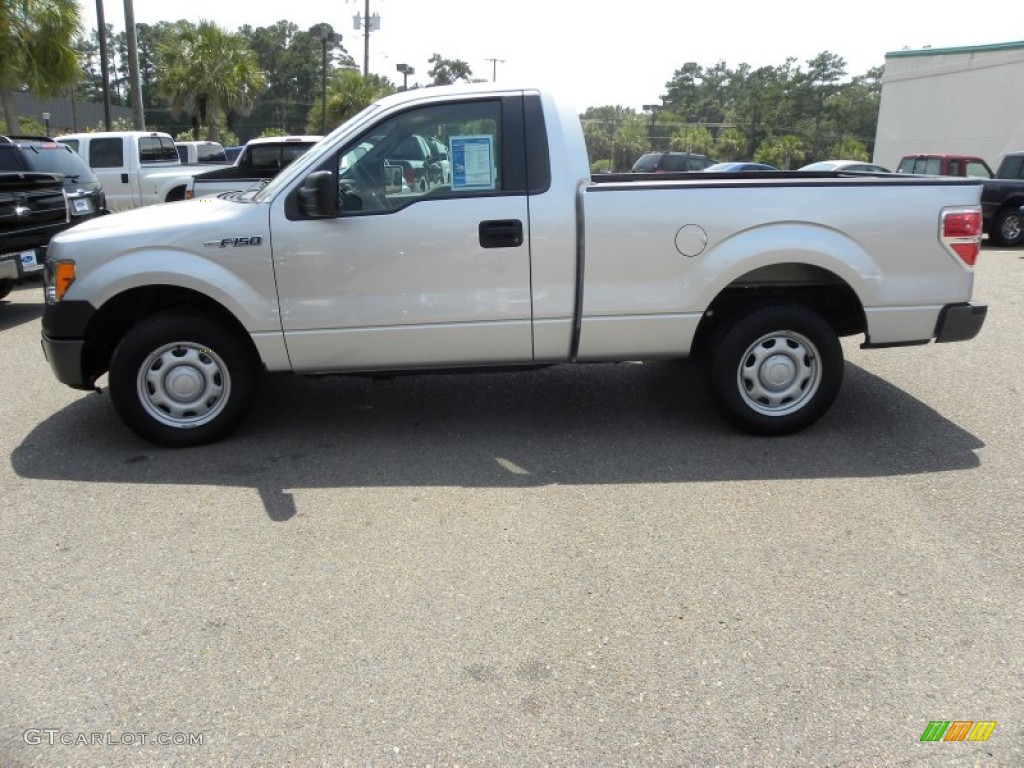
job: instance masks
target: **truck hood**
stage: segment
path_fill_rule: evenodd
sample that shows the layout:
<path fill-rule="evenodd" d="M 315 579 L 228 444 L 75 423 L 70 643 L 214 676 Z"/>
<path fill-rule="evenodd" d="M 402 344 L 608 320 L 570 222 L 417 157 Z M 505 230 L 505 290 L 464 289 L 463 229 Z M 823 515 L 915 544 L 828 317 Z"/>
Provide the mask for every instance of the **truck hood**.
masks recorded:
<path fill-rule="evenodd" d="M 211 198 L 153 205 L 91 219 L 62 232 L 51 240 L 50 257 L 59 258 L 64 254 L 76 259 L 92 250 L 93 243 L 106 254 L 151 248 L 180 249 L 197 252 L 210 240 L 268 235 L 268 206 L 249 203 L 240 203 Z"/>

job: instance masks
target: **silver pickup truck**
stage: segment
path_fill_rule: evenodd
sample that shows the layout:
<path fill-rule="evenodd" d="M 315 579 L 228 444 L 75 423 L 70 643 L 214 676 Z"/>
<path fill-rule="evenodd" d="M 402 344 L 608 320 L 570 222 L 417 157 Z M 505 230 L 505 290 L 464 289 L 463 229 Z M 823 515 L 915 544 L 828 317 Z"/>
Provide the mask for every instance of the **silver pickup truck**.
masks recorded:
<path fill-rule="evenodd" d="M 152 442 L 173 447 L 220 440 L 238 426 L 250 408 L 256 376 L 262 371 L 307 374 L 446 370 L 685 357 L 706 350 L 711 393 L 726 418 L 745 431 L 773 436 L 810 426 L 829 408 L 840 386 L 844 365 L 840 336 L 862 335 L 867 348 L 968 340 L 980 331 L 987 307 L 971 302 L 974 264 L 981 241 L 980 185 L 970 180 L 826 173 L 772 173 L 591 176 L 578 113 L 543 90 L 477 85 L 412 90 L 385 98 L 356 115 L 258 191 L 229 200 L 194 200 L 148 208 L 83 224 L 53 239 L 47 271 L 42 347 L 59 381 L 87 390 L 107 371 L 113 405 L 127 425 Z M 391 157 L 414 134 L 435 137 L 446 145 L 451 176 L 409 186 Z"/>

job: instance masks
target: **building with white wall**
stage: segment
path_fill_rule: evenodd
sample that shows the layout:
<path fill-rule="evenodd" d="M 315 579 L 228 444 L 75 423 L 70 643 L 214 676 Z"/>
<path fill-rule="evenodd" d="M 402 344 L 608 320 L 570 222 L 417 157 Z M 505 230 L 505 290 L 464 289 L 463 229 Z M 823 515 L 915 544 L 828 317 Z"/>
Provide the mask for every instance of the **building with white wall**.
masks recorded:
<path fill-rule="evenodd" d="M 1021 95 L 1024 84 L 1024 41 L 965 47 L 897 51 L 886 54 L 873 161 L 894 171 L 903 155 L 918 153 L 959 154 L 981 156 L 994 170 L 1006 152 L 1024 150 L 1024 100 Z"/>

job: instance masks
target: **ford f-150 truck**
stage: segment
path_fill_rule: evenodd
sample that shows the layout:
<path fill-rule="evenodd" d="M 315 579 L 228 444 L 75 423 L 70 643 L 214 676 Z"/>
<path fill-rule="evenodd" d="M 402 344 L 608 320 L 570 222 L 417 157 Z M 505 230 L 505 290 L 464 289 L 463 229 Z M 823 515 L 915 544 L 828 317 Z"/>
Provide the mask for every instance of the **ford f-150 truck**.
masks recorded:
<path fill-rule="evenodd" d="M 56 378 L 73 387 L 90 390 L 106 371 L 113 405 L 127 426 L 158 445 L 183 446 L 219 440 L 239 425 L 250 408 L 258 372 L 367 373 L 540 366 L 560 363 L 680 358 L 705 350 L 713 398 L 726 418 L 745 431 L 770 435 L 796 432 L 817 420 L 831 406 L 844 372 L 841 335 L 863 335 L 867 348 L 966 340 L 979 333 L 987 307 L 972 302 L 973 266 L 980 247 L 980 185 L 973 180 L 834 173 L 662 174 L 592 175 L 577 112 L 545 91 L 478 84 L 406 91 L 381 100 L 350 119 L 260 190 L 230 199 L 191 200 L 88 222 L 54 238 L 46 273 L 42 345 Z M 446 144 L 452 171 L 448 183 L 411 188 L 390 158 L 410 135 L 433 135 Z"/>

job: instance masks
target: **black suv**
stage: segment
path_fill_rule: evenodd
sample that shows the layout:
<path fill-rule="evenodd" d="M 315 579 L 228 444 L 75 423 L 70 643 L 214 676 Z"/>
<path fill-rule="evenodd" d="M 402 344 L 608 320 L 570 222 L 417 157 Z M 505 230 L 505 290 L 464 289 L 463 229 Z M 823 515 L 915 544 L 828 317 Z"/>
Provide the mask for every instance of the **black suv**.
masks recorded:
<path fill-rule="evenodd" d="M 701 171 L 717 162 L 717 161 L 704 155 L 685 152 L 648 152 L 641 156 L 632 167 L 631 172 L 636 173 L 657 173 Z"/>
<path fill-rule="evenodd" d="M 64 177 L 64 187 L 68 197 L 73 223 L 107 213 L 106 200 L 101 184 L 95 174 L 82 157 L 70 148 L 48 137 L 24 136 L 0 136 L 0 171 L 60 174 Z"/>

